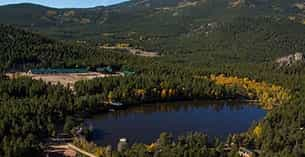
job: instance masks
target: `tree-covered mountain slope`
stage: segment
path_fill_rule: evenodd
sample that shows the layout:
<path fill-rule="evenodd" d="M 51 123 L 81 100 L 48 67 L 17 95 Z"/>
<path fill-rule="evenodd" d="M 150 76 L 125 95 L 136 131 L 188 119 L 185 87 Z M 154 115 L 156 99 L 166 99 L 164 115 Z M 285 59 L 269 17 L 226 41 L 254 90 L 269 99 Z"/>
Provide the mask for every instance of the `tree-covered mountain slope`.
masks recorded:
<path fill-rule="evenodd" d="M 303 16 L 304 2 L 297 0 L 286 1 L 284 0 L 133 0 L 108 7 L 99 7 L 84 9 L 57 9 L 31 4 L 23 4 L 0 6 L 0 21 L 4 24 L 11 24 L 16 25 L 33 30 L 42 32 L 59 38 L 76 39 L 100 39 L 102 35 L 110 35 L 114 33 L 125 32 L 130 34 L 139 33 L 153 33 L 162 36 L 175 35 L 188 32 L 190 27 L 200 24 L 205 24 L 216 21 L 218 22 L 229 21 L 236 17 L 243 16 L 251 17 L 256 16 L 268 16 L 286 18 L 302 23 L 304 20 Z"/>
<path fill-rule="evenodd" d="M 295 0 L 288 1 L 280 0 L 133 0 L 107 7 L 99 7 L 83 9 L 57 9 L 31 4 L 21 4 L 2 6 L 0 8 L 0 23 L 9 24 L 52 37 L 61 39 L 88 40 L 96 42 L 98 45 L 124 43 L 129 43 L 132 47 L 159 52 L 162 54 L 192 54 L 187 57 L 183 57 L 183 60 L 192 60 L 196 62 L 200 55 L 207 56 L 205 60 L 212 63 L 215 57 L 221 58 L 226 57 L 230 59 L 229 62 L 235 61 L 258 62 L 271 61 L 278 57 L 292 53 L 299 52 L 303 52 L 304 39 L 303 10 L 305 7 L 303 1 Z"/>
<path fill-rule="evenodd" d="M 71 91 L 60 85 L 52 85 L 22 77 L 10 80 L 0 73 L 0 140 L 0 156 L 7 157 L 42 156 L 46 139 L 64 131 L 70 132 L 80 122 L 72 120 L 92 115 L 100 110 L 108 111 L 109 107 L 104 101 L 142 102 L 148 101 L 173 101 L 179 98 L 202 99 L 226 99 L 234 96 L 253 95 L 248 99 L 259 98 L 250 92 L 256 89 L 264 102 L 274 102 L 272 97 L 283 99 L 289 98 L 290 102 L 283 104 L 276 103 L 276 107 L 268 112 L 267 116 L 257 123 L 245 133 L 235 135 L 223 142 L 215 140 L 217 144 L 203 142 L 207 140 L 191 136 L 187 138 L 180 138 L 178 142 L 168 142 L 155 150 L 148 150 L 146 144 L 136 144 L 121 154 L 113 151 L 114 156 L 152 156 L 156 151 L 158 156 L 190 156 L 227 157 L 238 156 L 238 147 L 246 147 L 258 151 L 261 157 L 305 157 L 305 115 L 305 86 L 304 63 L 281 67 L 277 64 L 272 64 L 277 58 L 298 52 L 305 53 L 304 1 L 297 0 L 132 0 L 131 1 L 107 7 L 98 7 L 86 9 L 58 9 L 29 4 L 0 6 L 0 22 L 6 25 L 0 25 L 0 72 L 24 71 L 34 68 L 58 68 L 110 66 L 137 72 L 130 77 L 113 77 L 96 79 L 76 83 L 75 91 Z M 162 53 L 162 57 L 150 58 L 134 56 L 122 53 L 124 51 L 105 49 L 100 45 L 125 45 L 140 49 L 151 50 Z M 288 91 L 288 95 L 278 92 L 279 87 Z M 229 153 L 225 148 L 227 143 L 233 148 Z M 53 38 L 77 40 L 75 41 L 57 40 Z M 219 83 L 228 84 L 228 86 L 216 84 L 217 78 Z M 241 83 L 239 87 L 231 82 Z M 57 126 L 65 126 L 63 130 Z M 8 25 L 15 25 L 21 29 Z"/>
<path fill-rule="evenodd" d="M 108 65 L 116 65 L 118 66 L 123 65 L 127 60 L 129 64 L 137 61 L 137 57 L 122 53 L 115 50 L 111 50 L 99 49 L 83 43 L 67 42 L 54 40 L 37 34 L 31 33 L 21 29 L 17 29 L 11 26 L 0 25 L 0 69 L 5 71 L 12 70 L 28 70 L 35 67 L 43 67 L 47 68 L 54 67 L 92 67 Z"/>

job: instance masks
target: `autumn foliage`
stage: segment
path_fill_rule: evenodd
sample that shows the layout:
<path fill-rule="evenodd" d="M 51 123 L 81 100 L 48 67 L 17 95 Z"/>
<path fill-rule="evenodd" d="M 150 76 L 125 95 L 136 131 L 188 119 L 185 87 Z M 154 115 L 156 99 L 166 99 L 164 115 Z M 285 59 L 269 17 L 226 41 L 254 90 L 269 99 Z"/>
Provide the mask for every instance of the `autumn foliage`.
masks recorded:
<path fill-rule="evenodd" d="M 270 109 L 274 106 L 283 104 L 289 101 L 291 98 L 289 91 L 280 86 L 276 85 L 269 84 L 265 82 L 258 82 L 254 80 L 251 80 L 247 78 L 241 78 L 229 76 L 226 76 L 222 74 L 217 76 L 213 75 L 210 76 L 210 80 L 214 81 L 215 83 L 219 85 L 232 86 L 236 86 L 242 88 L 246 91 L 245 95 L 251 99 L 255 99 L 259 101 L 266 109 Z"/>

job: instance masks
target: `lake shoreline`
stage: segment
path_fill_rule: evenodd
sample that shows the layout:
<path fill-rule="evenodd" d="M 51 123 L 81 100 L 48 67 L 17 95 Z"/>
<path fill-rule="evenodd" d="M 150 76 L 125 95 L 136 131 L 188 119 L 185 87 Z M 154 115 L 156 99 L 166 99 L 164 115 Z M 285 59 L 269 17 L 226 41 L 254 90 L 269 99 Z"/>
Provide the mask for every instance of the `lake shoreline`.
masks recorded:
<path fill-rule="evenodd" d="M 220 122 L 217 117 L 223 117 L 228 114 L 235 118 L 231 119 L 236 123 L 241 122 L 235 129 L 243 125 L 243 129 L 237 129 L 237 131 L 229 132 L 235 134 L 241 133 L 248 130 L 252 124 L 252 120 L 242 122 L 248 115 L 251 120 L 251 115 L 248 114 L 252 112 L 252 116 L 259 115 L 264 115 L 255 121 L 265 116 L 266 111 L 253 101 L 235 100 L 228 101 L 226 100 L 217 101 L 213 100 L 213 101 L 196 100 L 194 101 L 185 101 L 149 104 L 145 104 L 133 106 L 126 109 L 124 109 L 93 116 L 84 121 L 93 128 L 93 137 L 92 141 L 101 146 L 101 143 L 93 139 L 101 136 L 102 138 L 114 135 L 115 133 L 116 138 L 110 138 L 118 140 L 120 138 L 127 137 L 123 134 L 131 134 L 140 130 L 145 129 L 135 135 L 143 135 L 143 132 L 149 133 L 159 129 L 159 131 L 154 132 L 156 137 L 162 132 L 162 128 L 171 126 L 175 136 L 189 132 L 196 131 L 208 133 L 209 136 L 214 137 L 221 137 L 219 133 L 226 129 L 221 127 L 228 127 L 230 123 L 226 123 L 222 126 L 221 123 L 228 120 L 230 116 L 223 119 Z M 197 127 L 196 122 L 201 123 L 206 120 L 206 118 L 200 120 L 195 118 L 185 123 L 185 121 L 195 115 L 202 117 L 211 117 L 209 119 L 219 121 L 215 124 L 218 124 L 220 128 L 212 132 L 219 132 L 211 135 L 211 130 L 207 131 L 201 130 L 206 126 L 213 128 L 214 123 L 208 123 L 204 125 L 198 125 L 202 127 L 200 130 L 192 129 Z M 133 142 L 153 142 L 145 138 L 141 139 L 135 138 L 138 140 L 130 140 Z M 106 119 L 106 122 L 101 121 L 97 122 L 93 119 Z M 124 128 L 122 134 L 118 133 L 118 128 Z M 245 114 L 242 120 L 238 120 L 240 114 Z M 171 119 L 174 121 L 166 125 L 164 121 L 167 121 Z M 181 116 L 174 118 L 170 117 L 177 114 Z M 178 121 L 175 120 L 182 118 L 182 114 L 184 118 Z M 185 130 L 180 127 L 185 125 Z M 172 132 L 169 130 L 163 130 L 166 132 Z M 202 112 L 205 114 L 198 114 L 198 112 Z M 88 120 L 93 121 L 91 125 Z M 95 125 L 103 126 L 97 128 Z M 130 126 L 135 125 L 134 129 Z M 126 136 L 131 138 L 131 135 Z M 135 118 L 139 116 L 142 118 Z M 109 142 L 113 145 L 115 143 Z M 153 123 L 157 121 L 159 123 Z M 234 127 L 230 129 L 234 129 Z M 103 144 L 107 144 L 102 142 Z"/>
<path fill-rule="evenodd" d="M 217 101 L 217 102 L 221 101 L 226 102 L 241 102 L 257 104 L 259 106 L 263 108 L 258 100 L 253 100 L 245 98 L 230 98 L 212 99 L 195 99 L 197 98 L 192 99 L 188 99 L 180 98 L 182 99 L 168 100 L 150 101 L 143 102 L 131 103 L 123 104 L 123 106 L 117 107 L 109 106 L 108 108 L 100 110 L 100 109 L 95 110 L 95 112 L 91 112 L 91 111 L 77 114 L 77 117 L 89 118 L 96 115 L 103 114 L 111 112 L 110 110 L 114 109 L 115 110 L 123 110 L 127 109 L 131 107 L 135 107 L 140 106 L 147 104 L 151 104 L 166 103 L 173 103 L 190 102 L 194 102 L 199 101 L 197 102 L 204 101 L 213 102 Z"/>

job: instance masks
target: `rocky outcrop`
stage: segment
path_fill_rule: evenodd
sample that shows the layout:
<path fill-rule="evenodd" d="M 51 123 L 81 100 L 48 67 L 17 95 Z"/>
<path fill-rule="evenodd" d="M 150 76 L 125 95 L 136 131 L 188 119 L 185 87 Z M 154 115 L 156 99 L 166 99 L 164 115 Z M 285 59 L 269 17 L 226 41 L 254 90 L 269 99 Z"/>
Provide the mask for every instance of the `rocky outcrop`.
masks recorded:
<path fill-rule="evenodd" d="M 289 66 L 294 64 L 298 62 L 305 62 L 305 55 L 302 53 L 296 53 L 294 54 L 293 54 L 283 57 L 277 59 L 276 62 L 278 64 L 281 66 Z"/>
<path fill-rule="evenodd" d="M 244 0 L 230 0 L 229 3 L 229 7 L 231 8 L 235 8 L 240 7 L 240 6 L 245 4 L 247 2 Z"/>

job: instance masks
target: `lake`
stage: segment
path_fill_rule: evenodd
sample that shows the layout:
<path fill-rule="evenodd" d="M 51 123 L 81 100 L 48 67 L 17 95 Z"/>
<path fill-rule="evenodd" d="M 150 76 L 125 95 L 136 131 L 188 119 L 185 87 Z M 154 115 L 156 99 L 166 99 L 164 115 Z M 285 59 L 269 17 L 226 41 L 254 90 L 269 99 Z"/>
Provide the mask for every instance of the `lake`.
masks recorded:
<path fill-rule="evenodd" d="M 86 120 L 86 124 L 93 127 L 93 141 L 99 145 L 106 145 L 110 144 L 116 146 L 118 140 L 123 137 L 128 139 L 130 143 L 139 142 L 150 143 L 157 139 L 162 132 L 167 132 L 171 133 L 175 136 L 187 133 L 193 131 L 197 131 L 206 133 L 210 136 L 217 136 L 225 139 L 230 134 L 235 133 L 239 133 L 247 131 L 254 121 L 258 121 L 264 117 L 266 113 L 266 111 L 262 109 L 256 104 L 245 102 L 233 101 L 229 102 L 223 101 L 191 101 L 187 102 L 160 103 L 152 104 L 147 104 L 138 106 L 130 107 L 128 109 L 105 113 Z"/>

